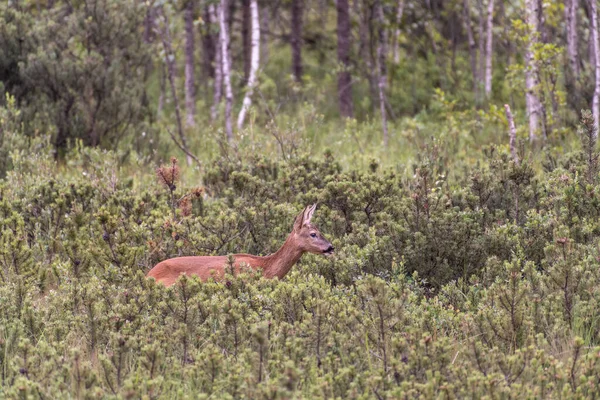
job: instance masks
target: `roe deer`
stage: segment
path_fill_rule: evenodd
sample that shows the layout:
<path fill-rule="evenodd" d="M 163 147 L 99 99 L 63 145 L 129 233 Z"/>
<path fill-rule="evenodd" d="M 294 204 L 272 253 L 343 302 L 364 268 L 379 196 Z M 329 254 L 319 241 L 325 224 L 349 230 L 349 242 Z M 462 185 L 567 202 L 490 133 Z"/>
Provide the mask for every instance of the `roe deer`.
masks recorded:
<path fill-rule="evenodd" d="M 245 265 L 253 269 L 262 269 L 263 275 L 268 278 L 283 278 L 300 258 L 304 252 L 327 255 L 333 254 L 335 248 L 322 235 L 315 225 L 311 225 L 311 219 L 316 208 L 316 204 L 305 208 L 303 212 L 296 217 L 292 231 L 281 248 L 275 253 L 264 257 L 245 254 L 233 254 L 235 271 L 237 272 Z M 147 277 L 153 277 L 156 281 L 170 287 L 179 276 L 185 274 L 199 276 L 201 280 L 206 280 L 211 277 L 218 278 L 222 277 L 228 267 L 228 256 L 192 256 L 172 258 L 161 262 L 155 266 L 148 272 Z"/>

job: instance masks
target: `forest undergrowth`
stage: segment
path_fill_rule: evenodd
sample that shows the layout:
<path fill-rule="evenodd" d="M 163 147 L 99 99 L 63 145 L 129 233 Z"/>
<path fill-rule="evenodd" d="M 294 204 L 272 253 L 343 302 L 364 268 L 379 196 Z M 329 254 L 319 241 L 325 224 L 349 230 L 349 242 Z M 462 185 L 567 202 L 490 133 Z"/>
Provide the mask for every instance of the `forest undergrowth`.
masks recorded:
<path fill-rule="evenodd" d="M 600 231 L 600 179 L 593 117 L 584 112 L 573 150 L 555 143 L 544 150 L 521 150 L 519 163 L 512 158 L 507 146 L 488 145 L 469 161 L 462 147 L 452 154 L 454 137 L 439 134 L 416 150 L 410 170 L 381 166 L 374 159 L 366 166 L 343 166 L 331 151 L 310 155 L 297 150 L 286 156 L 262 156 L 240 151 L 188 168 L 174 159 L 156 170 L 135 156 L 75 145 L 63 162 L 56 162 L 43 137 L 26 139 L 17 133 L 5 136 L 9 155 L 0 189 L 0 398 L 336 398 L 596 398 L 600 381 L 600 281 L 598 239 Z M 267 280 L 253 273 L 205 283 L 185 276 L 169 289 L 144 276 L 159 261 L 173 256 L 246 252 L 263 255 L 276 251 L 290 231 L 295 216 L 305 205 L 317 202 L 314 221 L 337 249 L 334 258 L 305 255 L 284 280 Z M 3 128 L 8 132 L 10 119 L 5 109 Z"/>

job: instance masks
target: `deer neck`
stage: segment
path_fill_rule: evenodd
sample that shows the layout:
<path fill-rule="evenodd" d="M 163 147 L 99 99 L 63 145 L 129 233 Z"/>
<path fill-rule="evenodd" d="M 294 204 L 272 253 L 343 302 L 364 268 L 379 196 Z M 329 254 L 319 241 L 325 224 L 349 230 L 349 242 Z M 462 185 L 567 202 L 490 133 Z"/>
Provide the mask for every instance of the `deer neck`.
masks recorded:
<path fill-rule="evenodd" d="M 293 231 L 288 237 L 280 249 L 275 253 L 265 257 L 266 261 L 264 269 L 264 276 L 270 278 L 277 277 L 281 279 L 288 273 L 293 266 L 301 257 L 304 252 L 298 245 L 294 236 Z"/>

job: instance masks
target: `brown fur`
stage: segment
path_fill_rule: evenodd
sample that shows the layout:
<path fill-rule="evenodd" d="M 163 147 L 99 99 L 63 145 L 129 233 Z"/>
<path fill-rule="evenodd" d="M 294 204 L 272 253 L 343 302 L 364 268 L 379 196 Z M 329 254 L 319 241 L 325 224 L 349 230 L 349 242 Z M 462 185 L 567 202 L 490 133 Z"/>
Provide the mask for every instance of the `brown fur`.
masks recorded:
<path fill-rule="evenodd" d="M 281 248 L 275 253 L 264 257 L 245 254 L 234 254 L 234 273 L 238 273 L 244 266 L 249 267 L 255 270 L 261 269 L 265 277 L 282 279 L 300 258 L 304 252 L 329 255 L 333 252 L 333 248 L 310 221 L 317 205 L 313 205 L 306 208 L 295 220 L 294 228 Z M 148 276 L 167 286 L 174 284 L 180 275 L 197 275 L 204 281 L 212 277 L 216 279 L 223 277 L 229 265 L 227 256 L 192 256 L 172 258 L 161 262 L 149 271 Z"/>

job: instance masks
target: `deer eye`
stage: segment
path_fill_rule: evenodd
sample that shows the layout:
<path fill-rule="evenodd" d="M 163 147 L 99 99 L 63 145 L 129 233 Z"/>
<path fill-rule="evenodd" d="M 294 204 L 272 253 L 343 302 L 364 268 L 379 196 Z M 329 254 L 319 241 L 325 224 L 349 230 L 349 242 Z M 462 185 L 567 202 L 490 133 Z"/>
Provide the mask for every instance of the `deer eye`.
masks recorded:
<path fill-rule="evenodd" d="M 314 238 L 317 236 L 316 233 L 312 232 L 314 233 L 310 233 L 310 236 Z"/>

